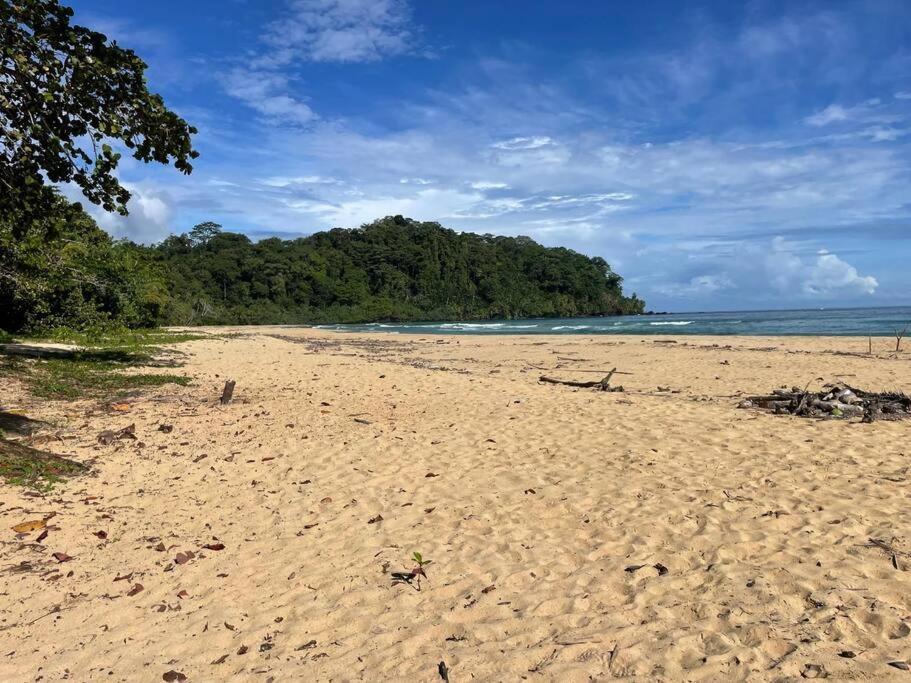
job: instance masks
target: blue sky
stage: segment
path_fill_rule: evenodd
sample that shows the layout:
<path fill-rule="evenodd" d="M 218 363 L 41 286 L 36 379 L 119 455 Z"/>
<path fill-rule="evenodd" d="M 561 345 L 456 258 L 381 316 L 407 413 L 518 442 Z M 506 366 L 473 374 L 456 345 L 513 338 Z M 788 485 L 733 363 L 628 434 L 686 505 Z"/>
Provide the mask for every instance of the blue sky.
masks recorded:
<path fill-rule="evenodd" d="M 136 50 L 149 64 L 149 85 L 200 130 L 195 143 L 202 155 L 191 176 L 126 160 L 120 176 L 134 193 L 130 218 L 95 215 L 111 233 L 151 243 L 207 219 L 252 236 L 297 236 L 336 226 L 353 227 L 385 215 L 402 214 L 461 230 L 531 237 L 547 245 L 562 245 L 605 258 L 656 311 L 910 304 L 911 295 L 911 4 L 905 0 L 799 2 L 642 2 L 443 0 L 227 0 L 171 1 L 73 0 L 77 20 Z"/>

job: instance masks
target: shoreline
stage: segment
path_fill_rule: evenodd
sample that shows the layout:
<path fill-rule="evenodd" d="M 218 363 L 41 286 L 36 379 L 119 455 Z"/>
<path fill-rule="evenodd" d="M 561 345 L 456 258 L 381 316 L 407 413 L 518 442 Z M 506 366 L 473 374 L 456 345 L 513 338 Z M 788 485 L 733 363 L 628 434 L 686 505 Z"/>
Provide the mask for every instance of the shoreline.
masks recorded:
<path fill-rule="evenodd" d="M 161 329 L 178 332 L 200 332 L 208 334 L 267 334 L 273 331 L 296 331 L 325 339 L 348 338 L 382 339 L 387 336 L 390 340 L 429 339 L 444 341 L 459 340 L 493 342 L 497 340 L 557 344 L 561 342 L 571 343 L 588 342 L 596 345 L 612 339 L 623 342 L 693 345 L 700 341 L 702 346 L 714 348 L 730 346 L 736 348 L 735 343 L 758 342 L 771 346 L 777 343 L 790 347 L 782 349 L 786 352 L 800 350 L 809 352 L 846 353 L 860 353 L 866 357 L 870 337 L 874 340 L 874 358 L 895 356 L 894 336 L 792 334 L 788 335 L 712 334 L 681 333 L 672 331 L 656 333 L 616 333 L 610 334 L 577 332 L 565 333 L 492 332 L 488 333 L 454 332 L 400 332 L 388 330 L 364 331 L 352 331 L 296 324 L 275 325 L 248 325 L 170 326 Z M 911 361 L 911 345 L 907 350 L 903 348 L 898 355 L 904 354 Z M 846 348 L 820 349 L 822 343 Z M 796 343 L 801 349 L 792 348 L 790 342 Z M 744 347 L 744 350 L 757 350 L 757 347 Z M 882 340 L 891 340 L 891 344 L 882 344 Z"/>
<path fill-rule="evenodd" d="M 505 319 L 501 318 L 394 321 L 386 320 L 352 323 L 313 322 L 283 324 L 287 328 L 319 329 L 355 333 L 383 331 L 405 334 L 486 335 L 540 335 L 545 334 L 615 336 L 661 336 L 814 337 L 818 336 L 894 338 L 911 329 L 911 307 L 905 306 L 834 309 L 797 309 L 709 312 L 660 313 L 602 316 L 575 316 L 560 318 L 529 317 Z"/>
<path fill-rule="evenodd" d="M 214 336 L 177 344 L 190 385 L 158 387 L 126 399 L 126 410 L 93 403 L 31 400 L 16 383 L 0 384 L 0 405 L 55 424 L 43 447 L 88 464 L 94 471 L 39 497 L 11 487 L 2 488 L 0 518 L 5 526 L 5 603 L 0 609 L 0 627 L 15 656 L 0 659 L 0 677 L 129 681 L 141 666 L 156 680 L 173 670 L 190 679 L 433 679 L 442 660 L 455 680 L 519 680 L 534 673 L 549 681 L 636 676 L 660 680 L 779 680 L 821 667 L 832 677 L 891 678 L 911 646 L 911 510 L 908 497 L 907 422 L 804 419 L 736 408 L 741 396 L 778 387 L 841 381 L 870 390 L 911 386 L 911 353 L 866 352 L 867 338 L 819 337 L 355 334 L 278 326 L 191 328 Z M 615 366 L 625 391 L 615 394 L 541 383 L 541 374 L 589 381 Z M 431 560 L 420 588 L 394 582 L 392 572 L 409 572 L 414 551 Z M 18 536 L 9 528 L 53 512 L 46 540 Z M 98 434 L 134 424 L 136 438 L 99 443 Z M 233 402 L 222 407 L 217 399 L 226 379 L 237 381 Z"/>

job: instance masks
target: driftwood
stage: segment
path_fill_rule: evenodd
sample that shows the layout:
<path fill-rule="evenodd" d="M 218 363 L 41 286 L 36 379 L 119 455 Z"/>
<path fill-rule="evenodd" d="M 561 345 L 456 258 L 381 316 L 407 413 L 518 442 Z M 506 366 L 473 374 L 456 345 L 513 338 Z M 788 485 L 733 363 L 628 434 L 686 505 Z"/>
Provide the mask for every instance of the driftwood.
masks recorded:
<path fill-rule="evenodd" d="M 604 377 L 600 380 L 594 381 L 582 381 L 562 380 L 546 376 L 540 376 L 539 381 L 544 383 L 564 385 L 581 388 L 596 388 L 601 391 L 612 392 L 624 392 L 623 386 L 610 387 L 610 380 L 617 371 L 615 367 Z"/>
<path fill-rule="evenodd" d="M 220 400 L 221 405 L 225 405 L 231 402 L 236 382 L 233 380 L 228 380 L 225 384 Z"/>
<path fill-rule="evenodd" d="M 901 351 L 901 344 L 904 337 L 907 333 L 909 328 L 911 325 L 906 325 L 903 329 L 895 331 L 896 345 L 895 352 L 898 353 Z"/>
<path fill-rule="evenodd" d="M 868 423 L 881 419 L 891 420 L 911 418 L 911 397 L 899 392 L 867 392 L 842 383 L 826 384 L 821 392 L 813 392 L 795 387 L 791 389 L 776 389 L 770 395 L 752 396 L 743 399 L 738 407 L 762 409 L 778 414 L 792 415 L 801 417 L 834 418 L 846 419 L 857 417 Z"/>
<path fill-rule="evenodd" d="M 595 373 L 603 375 L 611 372 L 616 375 L 632 375 L 635 373 L 616 370 L 611 371 L 600 369 L 583 369 L 575 368 L 571 371 L 574 373 Z M 539 367 L 536 369 L 550 370 L 550 368 Z M 551 368 L 555 370 L 560 370 L 559 366 L 556 368 Z M 531 367 L 537 367 L 536 365 Z"/>

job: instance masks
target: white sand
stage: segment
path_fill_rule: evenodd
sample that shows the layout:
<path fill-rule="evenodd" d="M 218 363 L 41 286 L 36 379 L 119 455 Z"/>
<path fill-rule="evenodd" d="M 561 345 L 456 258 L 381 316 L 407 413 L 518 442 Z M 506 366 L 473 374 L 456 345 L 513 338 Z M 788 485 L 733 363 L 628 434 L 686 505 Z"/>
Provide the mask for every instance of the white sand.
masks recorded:
<path fill-rule="evenodd" d="M 911 661 L 910 423 L 817 421 L 738 410 L 736 394 L 841 379 L 866 389 L 910 387 L 911 353 L 891 357 L 882 339 L 873 358 L 832 352 L 866 352 L 867 339 L 678 338 L 674 345 L 652 337 L 431 337 L 341 334 L 273 328 L 246 328 L 239 337 L 183 343 L 191 386 L 158 388 L 132 401 L 130 413 L 116 413 L 90 405 L 34 401 L 12 382 L 0 383 L 0 405 L 59 422 L 63 439 L 44 446 L 93 464 L 95 475 L 67 482 L 43 498 L 4 485 L 0 490 L 0 681 L 156 681 L 173 669 L 191 680 L 438 681 L 437 664 L 444 659 L 453 682 L 633 678 L 645 680 L 790 680 L 823 672 L 834 678 L 911 680 L 887 662 Z M 539 374 L 590 380 L 614 366 L 633 374 L 616 377 L 628 392 L 610 394 L 537 383 Z M 414 550 L 432 560 L 420 590 L 391 583 L 389 571 L 411 569 Z M 11 526 L 55 512 L 47 539 L 35 544 L 36 532 L 17 537 Z M 133 422 L 140 440 L 99 445 L 96 435 Z M 223 408 L 214 401 L 226 377 L 238 380 L 234 403 Z M 867 543 L 880 538 L 896 548 L 896 569 L 889 554 Z M 185 550 L 196 555 L 183 565 L 174 561 Z M 73 557 L 58 564 L 54 551 Z"/>

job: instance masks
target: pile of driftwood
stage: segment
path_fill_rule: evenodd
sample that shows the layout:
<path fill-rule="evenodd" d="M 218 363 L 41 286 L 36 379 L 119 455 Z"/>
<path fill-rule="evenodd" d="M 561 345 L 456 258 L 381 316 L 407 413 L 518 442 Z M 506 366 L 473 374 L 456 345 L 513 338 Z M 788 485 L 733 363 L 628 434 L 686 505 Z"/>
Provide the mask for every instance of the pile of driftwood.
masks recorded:
<path fill-rule="evenodd" d="M 737 407 L 768 410 L 774 413 L 804 417 L 851 419 L 858 418 L 867 423 L 882 419 L 891 420 L 911 418 L 911 397 L 899 392 L 883 392 L 877 393 L 860 390 L 841 383 L 823 385 L 823 391 L 814 392 L 796 387 L 789 389 L 776 389 L 770 395 L 746 397 Z"/>

